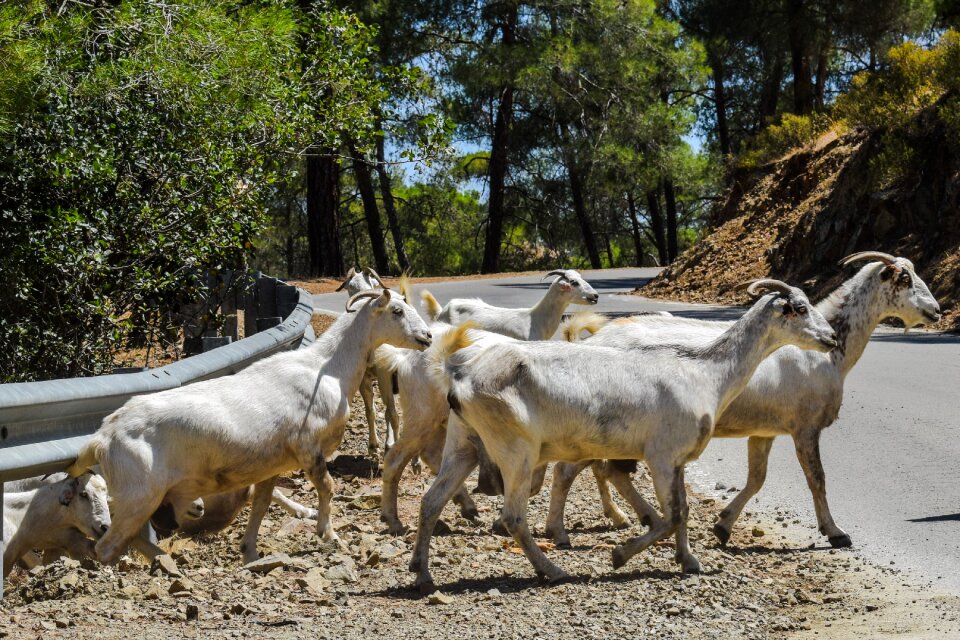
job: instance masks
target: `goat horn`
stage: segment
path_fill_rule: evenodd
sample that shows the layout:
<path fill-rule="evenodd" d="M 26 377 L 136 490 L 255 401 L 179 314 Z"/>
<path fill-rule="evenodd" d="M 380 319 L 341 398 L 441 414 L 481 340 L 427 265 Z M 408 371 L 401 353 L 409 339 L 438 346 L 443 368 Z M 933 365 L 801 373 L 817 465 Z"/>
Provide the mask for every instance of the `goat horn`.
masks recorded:
<path fill-rule="evenodd" d="M 341 291 L 346 286 L 356 273 L 355 268 L 351 267 L 351 269 L 347 273 L 344 280 L 336 290 L 337 291 Z"/>
<path fill-rule="evenodd" d="M 385 284 L 375 270 L 368 267 L 367 270 L 368 274 L 376 280 L 384 290 L 388 289 L 387 285 Z"/>
<path fill-rule="evenodd" d="M 889 266 L 894 265 L 896 258 L 889 254 L 876 251 L 865 251 L 852 254 L 842 259 L 839 263 L 842 266 L 858 261 L 871 260 L 878 260 Z"/>
<path fill-rule="evenodd" d="M 351 306 L 357 301 L 364 298 L 377 298 L 379 297 L 388 290 L 382 291 L 375 291 L 370 290 L 366 291 L 362 291 L 352 296 L 347 302 L 345 309 L 349 313 L 356 311 Z"/>
<path fill-rule="evenodd" d="M 541 281 L 551 276 L 556 275 L 560 276 L 561 278 L 565 277 L 565 270 L 561 269 L 556 269 L 549 272 L 541 278 Z"/>
<path fill-rule="evenodd" d="M 773 279 L 759 279 L 759 280 L 743 282 L 735 287 L 735 290 L 745 290 L 750 296 L 759 297 L 763 291 L 782 293 L 786 295 L 790 295 L 794 292 L 794 288 L 787 284 L 779 280 Z"/>

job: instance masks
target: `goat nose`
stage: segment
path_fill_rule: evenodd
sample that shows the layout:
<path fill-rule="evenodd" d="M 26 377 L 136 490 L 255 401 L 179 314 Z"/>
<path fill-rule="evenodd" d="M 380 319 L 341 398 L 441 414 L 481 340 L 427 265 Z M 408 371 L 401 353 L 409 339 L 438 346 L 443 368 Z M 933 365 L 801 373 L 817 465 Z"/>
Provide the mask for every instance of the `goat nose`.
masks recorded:
<path fill-rule="evenodd" d="M 110 527 L 106 524 L 102 524 L 101 527 L 100 526 L 102 532 L 106 532 L 109 528 Z"/>
<path fill-rule="evenodd" d="M 432 340 L 432 333 L 431 331 L 427 331 L 425 335 L 428 340 Z"/>

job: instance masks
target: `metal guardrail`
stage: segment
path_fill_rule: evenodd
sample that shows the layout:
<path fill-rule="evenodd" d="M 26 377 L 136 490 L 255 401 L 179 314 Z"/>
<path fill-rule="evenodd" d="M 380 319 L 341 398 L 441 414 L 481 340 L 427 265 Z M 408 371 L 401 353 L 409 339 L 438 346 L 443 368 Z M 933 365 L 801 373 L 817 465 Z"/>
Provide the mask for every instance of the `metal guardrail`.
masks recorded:
<path fill-rule="evenodd" d="M 85 378 L 20 383 L 0 384 L 0 524 L 2 520 L 3 481 L 14 480 L 60 471 L 75 460 L 81 447 L 99 428 L 103 419 L 133 396 L 174 388 L 199 381 L 235 373 L 256 361 L 281 351 L 299 348 L 313 342 L 315 337 L 310 321 L 313 313 L 312 297 L 304 291 L 263 276 L 256 281 L 254 300 L 259 303 L 247 307 L 247 315 L 255 309 L 259 318 L 246 317 L 247 334 L 258 324 L 275 325 L 243 339 L 162 367 L 137 372 Z M 4 546 L 3 534 L 0 526 L 0 563 Z"/>

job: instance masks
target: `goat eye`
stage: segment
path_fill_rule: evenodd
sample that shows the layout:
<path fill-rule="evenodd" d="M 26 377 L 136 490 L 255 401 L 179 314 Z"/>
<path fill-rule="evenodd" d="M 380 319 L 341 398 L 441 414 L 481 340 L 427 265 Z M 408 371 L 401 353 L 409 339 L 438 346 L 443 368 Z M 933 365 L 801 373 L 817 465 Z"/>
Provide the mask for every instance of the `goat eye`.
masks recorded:
<path fill-rule="evenodd" d="M 80 493 L 80 497 L 84 499 L 88 499 L 88 494 L 85 490 Z"/>
<path fill-rule="evenodd" d="M 398 307 L 393 310 L 393 314 L 396 315 L 402 315 L 403 311 L 402 308 Z"/>
<path fill-rule="evenodd" d="M 574 282 L 572 283 L 574 287 L 580 287 L 580 283 L 578 282 Z"/>
<path fill-rule="evenodd" d="M 806 314 L 808 309 L 804 306 L 799 306 L 795 308 L 797 313 L 801 314 Z"/>

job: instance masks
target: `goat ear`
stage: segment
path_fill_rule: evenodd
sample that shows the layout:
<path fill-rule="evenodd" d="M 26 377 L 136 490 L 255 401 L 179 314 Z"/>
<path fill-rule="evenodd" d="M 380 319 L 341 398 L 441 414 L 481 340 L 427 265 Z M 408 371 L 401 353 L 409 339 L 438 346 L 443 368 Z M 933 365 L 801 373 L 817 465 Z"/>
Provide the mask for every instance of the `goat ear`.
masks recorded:
<path fill-rule="evenodd" d="M 881 279 L 885 281 L 890 279 L 894 275 L 900 271 L 899 268 L 893 265 L 888 265 L 883 268 L 881 272 Z"/>
<path fill-rule="evenodd" d="M 390 289 L 384 289 L 382 294 L 375 300 L 374 304 L 379 308 L 384 308 L 389 305 L 392 298 L 392 293 Z"/>
<path fill-rule="evenodd" d="M 79 484 L 79 480 L 75 478 L 66 485 L 61 492 L 59 499 L 60 504 L 64 506 L 68 506 L 74 497 L 76 493 Z"/>

